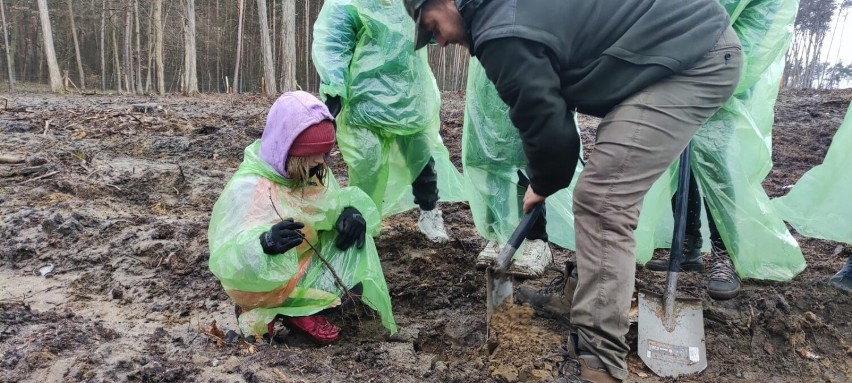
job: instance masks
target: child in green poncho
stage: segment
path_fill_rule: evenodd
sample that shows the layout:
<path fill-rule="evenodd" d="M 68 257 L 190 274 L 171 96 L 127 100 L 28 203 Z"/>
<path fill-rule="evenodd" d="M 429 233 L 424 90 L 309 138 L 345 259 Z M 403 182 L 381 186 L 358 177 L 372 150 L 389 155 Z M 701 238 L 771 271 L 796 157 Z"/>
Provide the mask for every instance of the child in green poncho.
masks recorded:
<path fill-rule="evenodd" d="M 280 319 L 291 329 L 305 332 L 321 345 L 338 339 L 340 329 L 328 321 L 323 314 L 336 307 L 358 299 L 378 312 L 386 329 L 396 332 L 388 290 L 372 237 L 379 230 L 380 218 L 373 201 L 359 189 L 339 187 L 325 164 L 325 157 L 334 145 L 333 118 L 324 104 L 307 92 L 290 92 L 281 96 L 270 109 L 262 138 L 246 148 L 243 162 L 225 188 L 214 207 L 208 234 L 210 249 L 209 267 L 235 303 L 240 329 L 246 335 L 260 336 L 269 332 L 275 320 Z"/>

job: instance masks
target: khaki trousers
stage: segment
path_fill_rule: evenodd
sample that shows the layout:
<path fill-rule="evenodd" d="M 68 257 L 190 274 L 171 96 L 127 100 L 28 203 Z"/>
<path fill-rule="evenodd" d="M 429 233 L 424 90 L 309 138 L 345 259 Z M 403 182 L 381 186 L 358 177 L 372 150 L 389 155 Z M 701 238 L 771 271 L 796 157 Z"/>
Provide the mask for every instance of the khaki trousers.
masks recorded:
<path fill-rule="evenodd" d="M 595 146 L 580 177 L 574 193 L 574 205 L 578 278 L 570 319 L 578 332 L 580 350 L 597 355 L 602 360 L 613 377 L 624 380 L 628 375 L 626 356 L 630 348 L 624 339 L 629 327 L 628 314 L 635 281 L 635 241 L 634 234 L 644 196 L 652 185 L 684 149 L 698 129 L 731 97 L 738 83 L 743 63 L 741 44 L 730 26 L 721 36 L 715 47 L 690 69 L 667 78 L 626 99 L 605 116 L 598 128 Z"/>

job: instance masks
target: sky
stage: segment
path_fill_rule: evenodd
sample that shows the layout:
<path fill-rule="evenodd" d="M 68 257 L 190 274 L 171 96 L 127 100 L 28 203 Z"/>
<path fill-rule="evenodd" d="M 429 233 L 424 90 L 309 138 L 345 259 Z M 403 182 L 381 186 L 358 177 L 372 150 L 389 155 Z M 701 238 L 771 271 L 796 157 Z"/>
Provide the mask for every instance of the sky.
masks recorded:
<path fill-rule="evenodd" d="M 852 12 L 847 11 L 845 19 L 843 14 L 836 14 L 832 24 L 831 29 L 826 36 L 826 41 L 823 50 L 821 60 L 832 65 L 837 62 L 841 62 L 845 65 L 852 65 Z M 839 88 L 852 88 L 852 81 L 848 80 L 840 84 Z M 833 42 L 831 39 L 832 33 L 836 30 Z"/>

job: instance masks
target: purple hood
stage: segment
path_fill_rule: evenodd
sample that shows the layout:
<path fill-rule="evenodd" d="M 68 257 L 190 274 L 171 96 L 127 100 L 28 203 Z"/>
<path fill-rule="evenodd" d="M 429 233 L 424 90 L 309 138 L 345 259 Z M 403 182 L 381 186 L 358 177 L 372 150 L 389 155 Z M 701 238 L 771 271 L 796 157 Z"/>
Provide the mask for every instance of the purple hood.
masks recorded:
<path fill-rule="evenodd" d="M 324 103 L 309 93 L 302 91 L 286 92 L 278 98 L 269 110 L 266 125 L 261 138 L 260 151 L 260 158 L 268 163 L 281 175 L 289 178 L 285 169 L 285 162 L 292 144 L 299 134 L 312 125 L 325 120 L 334 120 Z"/>

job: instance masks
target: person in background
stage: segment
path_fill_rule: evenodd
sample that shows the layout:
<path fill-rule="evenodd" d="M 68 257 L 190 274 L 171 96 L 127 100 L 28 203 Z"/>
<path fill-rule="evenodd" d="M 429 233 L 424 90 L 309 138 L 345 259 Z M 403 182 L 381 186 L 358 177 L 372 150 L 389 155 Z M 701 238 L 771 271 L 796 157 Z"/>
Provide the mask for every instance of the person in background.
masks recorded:
<path fill-rule="evenodd" d="M 450 185 L 441 189 L 445 200 L 459 200 L 457 191 L 462 189 L 462 178 L 449 159 L 449 154 L 438 133 L 440 126 L 440 99 L 436 83 L 426 59 L 425 52 L 416 53 L 408 49 L 413 39 L 413 25 L 400 2 L 388 0 L 329 0 L 324 3 L 314 25 L 312 53 L 313 61 L 321 80 L 319 93 L 337 120 L 337 140 L 342 156 L 348 167 L 349 185 L 362 189 L 371 197 L 385 217 L 405 209 L 396 204 L 409 187 L 420 210 L 418 229 L 431 241 L 441 243 L 449 240 L 441 210 L 437 206 L 439 199 L 439 184 Z"/>

